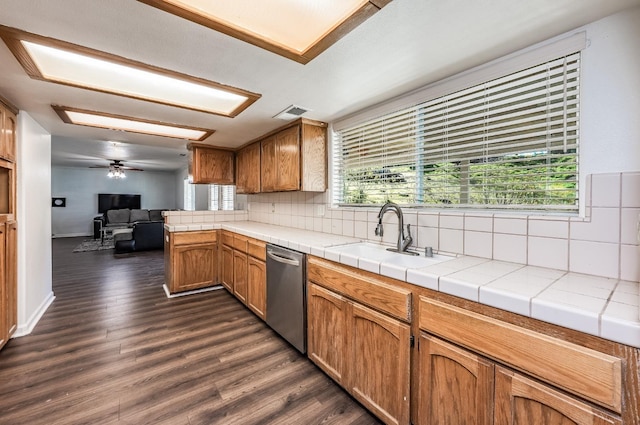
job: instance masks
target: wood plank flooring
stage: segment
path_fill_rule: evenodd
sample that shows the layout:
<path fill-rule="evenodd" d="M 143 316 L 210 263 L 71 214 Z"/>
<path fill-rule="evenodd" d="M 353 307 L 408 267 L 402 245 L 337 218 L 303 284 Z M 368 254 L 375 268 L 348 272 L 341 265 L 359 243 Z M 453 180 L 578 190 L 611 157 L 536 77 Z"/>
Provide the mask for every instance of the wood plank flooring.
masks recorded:
<path fill-rule="evenodd" d="M 53 287 L 56 298 L 31 335 L 10 340 L 0 354 L 0 425 L 79 424 L 161 424 L 184 425 L 225 424 L 377 424 L 381 423 L 227 292 L 222 290 L 167 300 L 162 289 L 164 268 L 162 250 L 114 256 L 113 251 L 70 252 L 82 239 L 53 239 Z"/>

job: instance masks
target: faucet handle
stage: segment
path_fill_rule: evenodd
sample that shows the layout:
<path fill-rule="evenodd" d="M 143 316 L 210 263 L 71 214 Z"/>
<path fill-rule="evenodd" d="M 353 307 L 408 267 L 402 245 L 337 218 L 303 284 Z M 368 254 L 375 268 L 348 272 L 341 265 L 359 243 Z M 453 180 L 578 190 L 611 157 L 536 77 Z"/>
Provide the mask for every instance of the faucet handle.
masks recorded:
<path fill-rule="evenodd" d="M 406 236 L 407 234 L 406 238 L 411 238 L 410 224 L 407 224 L 405 225 L 406 229 Z M 404 228 L 403 231 L 404 233 Z"/>

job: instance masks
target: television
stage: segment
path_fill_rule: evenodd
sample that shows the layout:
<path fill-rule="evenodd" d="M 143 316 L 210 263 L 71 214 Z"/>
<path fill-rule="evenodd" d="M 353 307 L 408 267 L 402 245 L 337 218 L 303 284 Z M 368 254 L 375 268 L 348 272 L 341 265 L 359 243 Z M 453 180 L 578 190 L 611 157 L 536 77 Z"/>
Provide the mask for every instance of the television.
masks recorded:
<path fill-rule="evenodd" d="M 98 213 L 104 213 L 111 209 L 141 209 L 141 195 L 137 194 L 98 194 Z"/>

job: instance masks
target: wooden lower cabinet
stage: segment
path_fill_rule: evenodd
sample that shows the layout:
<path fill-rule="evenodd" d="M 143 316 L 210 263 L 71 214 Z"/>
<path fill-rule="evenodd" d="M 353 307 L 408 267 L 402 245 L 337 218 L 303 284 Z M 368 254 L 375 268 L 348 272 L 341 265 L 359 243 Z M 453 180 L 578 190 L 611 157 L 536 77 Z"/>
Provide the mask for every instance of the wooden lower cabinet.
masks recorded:
<path fill-rule="evenodd" d="M 247 306 L 257 315 L 263 320 L 266 320 L 266 262 L 249 255 L 247 266 L 247 283 L 248 287 L 247 296 Z"/>
<path fill-rule="evenodd" d="M 6 251 L 7 227 L 6 222 L 0 222 L 0 348 L 5 345 L 9 338 L 7 326 L 7 316 L 6 312 L 7 308 L 6 271 Z"/>
<path fill-rule="evenodd" d="M 217 231 L 197 231 L 193 232 L 165 232 L 165 276 L 170 293 L 181 292 L 216 285 L 218 278 L 218 254 Z"/>
<path fill-rule="evenodd" d="M 617 417 L 611 415 L 586 403 L 560 392 L 548 386 L 528 378 L 520 374 L 501 367 L 496 367 L 495 414 L 494 425 L 621 425 L 622 421 Z"/>
<path fill-rule="evenodd" d="M 221 281 L 222 285 L 231 293 L 234 294 L 234 281 L 233 277 L 234 269 L 234 262 L 233 249 L 226 245 L 222 245 L 221 262 L 221 277 L 222 275 Z"/>
<path fill-rule="evenodd" d="M 226 289 L 262 319 L 266 321 L 266 246 L 265 242 L 223 230 L 222 237 L 223 242 L 221 259 L 222 267 L 222 283 Z"/>
<path fill-rule="evenodd" d="M 247 303 L 247 263 L 248 257 L 246 253 L 235 250 L 233 252 L 233 273 L 234 295 L 242 302 L 246 305 Z"/>
<path fill-rule="evenodd" d="M 308 355 L 310 359 L 339 384 L 345 384 L 346 380 L 344 376 L 348 353 L 345 349 L 349 343 L 347 335 L 348 328 L 347 319 L 347 301 L 340 295 L 314 284 L 309 284 L 307 295 L 307 313 L 308 317 L 307 344 Z"/>
<path fill-rule="evenodd" d="M 417 424 L 430 425 L 492 425 L 493 418 L 494 365 L 489 361 L 473 353 L 421 332 L 419 343 L 420 372 L 418 380 L 419 402 Z"/>
<path fill-rule="evenodd" d="M 351 363 L 348 378 L 348 385 L 352 395 L 387 424 L 408 424 L 410 419 L 410 354 L 411 350 L 410 339 L 410 327 L 406 324 L 357 303 L 352 303 L 350 334 Z"/>
<path fill-rule="evenodd" d="M 0 222 L 0 348 L 2 348 L 17 329 L 17 229 L 16 222 L 12 220 L 5 222 Z"/>
<path fill-rule="evenodd" d="M 410 327 L 406 324 L 310 282 L 308 288 L 308 354 L 310 359 L 347 390 L 367 408 L 388 424 L 409 424 L 410 414 L 409 408 L 410 392 Z"/>

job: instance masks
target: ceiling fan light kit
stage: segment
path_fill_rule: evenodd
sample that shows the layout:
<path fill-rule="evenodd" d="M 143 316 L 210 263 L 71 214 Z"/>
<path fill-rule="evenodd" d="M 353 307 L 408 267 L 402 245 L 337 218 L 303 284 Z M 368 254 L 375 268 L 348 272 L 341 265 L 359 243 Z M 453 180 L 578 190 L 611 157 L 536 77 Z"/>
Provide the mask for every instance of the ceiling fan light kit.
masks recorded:
<path fill-rule="evenodd" d="M 126 178 L 124 171 L 117 167 L 113 166 L 111 166 L 107 175 L 107 177 L 112 178 L 118 179 L 122 179 Z"/>

